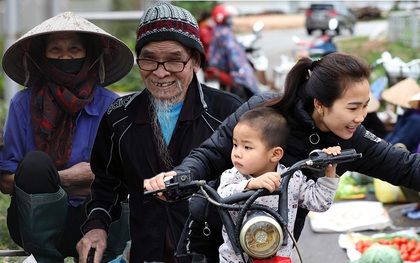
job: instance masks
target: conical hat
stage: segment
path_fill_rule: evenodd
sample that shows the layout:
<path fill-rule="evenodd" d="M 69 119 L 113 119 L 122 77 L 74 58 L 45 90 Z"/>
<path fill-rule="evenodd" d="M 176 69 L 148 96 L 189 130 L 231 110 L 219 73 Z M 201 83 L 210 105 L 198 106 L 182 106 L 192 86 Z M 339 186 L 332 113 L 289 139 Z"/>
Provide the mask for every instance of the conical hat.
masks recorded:
<path fill-rule="evenodd" d="M 119 80 L 129 73 L 134 64 L 134 57 L 132 52 L 128 46 L 123 42 L 87 20 L 71 12 L 64 12 L 45 21 L 32 29 L 21 37 L 12 45 L 7 49 L 3 57 L 2 64 L 4 70 L 7 75 L 16 82 L 22 85 L 27 81 L 26 86 L 31 86 L 35 84 L 38 79 L 40 74 L 35 74 L 31 71 L 28 80 L 25 74 L 29 72 L 24 64 L 24 57 L 26 52 L 32 57 L 31 51 L 33 47 L 37 50 L 42 50 L 43 43 L 41 40 L 44 36 L 51 33 L 66 32 L 74 32 L 86 34 L 89 36 L 88 46 L 93 44 L 92 49 L 98 52 L 97 57 L 101 52 L 105 51 L 103 58 L 105 69 L 104 81 L 101 85 L 106 86 Z"/>
<path fill-rule="evenodd" d="M 384 90 L 382 93 L 382 98 L 389 103 L 400 106 L 406 108 L 412 108 L 409 104 L 409 100 L 415 95 L 420 92 L 420 87 L 416 81 L 412 78 L 407 78 L 398 82 L 394 85 L 388 89 Z"/>
<path fill-rule="evenodd" d="M 378 99 L 377 100 L 371 91 L 370 94 L 370 100 L 367 108 L 368 112 L 368 113 L 377 112 L 380 107 L 380 103 Z"/>
<path fill-rule="evenodd" d="M 411 108 L 415 109 L 419 109 L 420 103 L 420 93 L 417 93 L 417 94 L 410 98 L 409 100 L 409 104 Z"/>

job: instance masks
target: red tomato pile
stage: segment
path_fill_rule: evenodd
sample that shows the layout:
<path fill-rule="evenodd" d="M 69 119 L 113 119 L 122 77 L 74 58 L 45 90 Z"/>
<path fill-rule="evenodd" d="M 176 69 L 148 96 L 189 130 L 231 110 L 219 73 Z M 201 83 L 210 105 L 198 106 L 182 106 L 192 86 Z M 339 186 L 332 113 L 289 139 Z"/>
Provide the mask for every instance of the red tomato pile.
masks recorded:
<path fill-rule="evenodd" d="M 395 247 L 399 250 L 404 261 L 416 262 L 420 260 L 420 243 L 417 242 L 416 239 L 410 239 L 406 237 L 395 237 L 391 239 L 387 239 L 383 238 L 376 240 L 372 240 L 366 239 L 357 241 L 355 245 L 357 251 L 363 254 L 369 247 L 375 243 L 378 243 L 384 245 L 390 245 Z"/>

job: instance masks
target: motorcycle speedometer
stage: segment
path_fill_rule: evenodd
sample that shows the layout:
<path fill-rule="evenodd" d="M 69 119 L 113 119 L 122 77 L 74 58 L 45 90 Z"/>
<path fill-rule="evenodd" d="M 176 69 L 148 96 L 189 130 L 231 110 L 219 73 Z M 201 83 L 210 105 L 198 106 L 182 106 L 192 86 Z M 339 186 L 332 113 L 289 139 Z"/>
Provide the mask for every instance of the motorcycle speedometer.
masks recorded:
<path fill-rule="evenodd" d="M 246 254 L 253 258 L 260 259 L 268 258 L 275 254 L 280 248 L 282 244 L 283 240 L 283 233 L 280 225 L 274 218 L 267 214 L 263 213 L 256 213 L 249 215 L 246 221 L 241 228 L 239 240 L 242 248 Z"/>

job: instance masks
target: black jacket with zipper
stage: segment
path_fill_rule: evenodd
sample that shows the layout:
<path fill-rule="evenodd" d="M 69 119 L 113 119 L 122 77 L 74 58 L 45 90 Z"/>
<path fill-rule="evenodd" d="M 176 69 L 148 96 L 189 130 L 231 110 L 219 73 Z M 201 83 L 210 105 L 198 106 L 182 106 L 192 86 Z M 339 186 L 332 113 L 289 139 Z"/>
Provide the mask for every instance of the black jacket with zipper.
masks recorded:
<path fill-rule="evenodd" d="M 400 148 L 396 148 L 368 131 L 360 124 L 351 138 L 347 140 L 342 139 L 331 132 L 322 132 L 316 127 L 313 119 L 305 110 L 301 102 L 297 101 L 292 109 L 283 113 L 287 120 L 290 130 L 287 146 L 283 157 L 279 162 L 288 167 L 301 160 L 306 159 L 311 151 L 339 145 L 343 149 L 354 148 L 358 153 L 362 153 L 362 158 L 352 162 L 338 164 L 336 174 L 341 175 L 347 171 L 354 171 L 383 180 L 395 185 L 405 186 L 418 191 L 420 190 L 420 154 L 412 154 Z M 262 94 L 253 97 L 242 105 L 237 111 L 227 118 L 213 135 L 202 144 L 200 148 L 194 149 L 190 155 L 178 166 L 173 170 L 180 171 L 190 170 L 195 179 L 213 180 L 225 170 L 231 168 L 230 157 L 232 146 L 232 131 L 240 116 L 249 109 L 256 107 L 267 100 L 281 96 L 280 94 Z M 294 230 L 295 239 L 298 239 L 303 228 L 308 211 L 303 209 L 299 208 Z M 304 174 L 309 178 L 315 179 L 323 174 L 312 170 L 304 169 Z"/>
<path fill-rule="evenodd" d="M 150 93 L 145 90 L 141 92 L 119 98 L 112 104 L 102 119 L 91 155 L 91 166 L 96 178 L 91 187 L 91 200 L 87 205 L 88 219 L 82 227 L 84 233 L 96 228 L 108 230 L 109 224 L 119 218 L 121 209 L 119 203 L 129 197 L 130 208 L 131 262 L 156 261 L 164 261 L 163 257 L 165 244 L 176 247 L 178 239 L 188 215 L 188 201 L 164 202 L 156 198 L 146 203 L 142 202 L 143 190 L 143 180 L 150 178 L 166 170 L 158 155 L 151 125 L 150 108 Z M 168 148 L 174 166 L 178 165 L 190 152 L 193 148 L 197 147 L 214 132 L 223 120 L 238 108 L 243 102 L 240 98 L 232 94 L 220 91 L 200 84 L 195 78 L 189 88 Z M 170 233 L 169 240 L 173 244 L 168 244 L 166 233 Z"/>

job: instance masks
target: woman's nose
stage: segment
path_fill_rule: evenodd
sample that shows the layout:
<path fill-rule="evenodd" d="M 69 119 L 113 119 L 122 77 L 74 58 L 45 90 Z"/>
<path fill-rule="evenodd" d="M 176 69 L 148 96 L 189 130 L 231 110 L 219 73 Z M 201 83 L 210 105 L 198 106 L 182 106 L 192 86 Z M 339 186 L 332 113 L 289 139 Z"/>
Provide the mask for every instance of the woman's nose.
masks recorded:
<path fill-rule="evenodd" d="M 356 123 L 362 123 L 364 120 L 366 116 L 366 114 L 361 115 L 357 116 L 356 116 L 354 120 Z"/>

